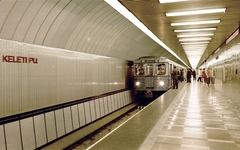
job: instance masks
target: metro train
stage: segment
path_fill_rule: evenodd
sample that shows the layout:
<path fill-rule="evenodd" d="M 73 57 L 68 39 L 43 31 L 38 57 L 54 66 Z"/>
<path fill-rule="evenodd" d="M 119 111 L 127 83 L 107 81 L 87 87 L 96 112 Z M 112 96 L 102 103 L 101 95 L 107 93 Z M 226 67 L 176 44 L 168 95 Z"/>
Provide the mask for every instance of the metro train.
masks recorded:
<path fill-rule="evenodd" d="M 152 98 L 157 97 L 161 95 L 172 87 L 171 73 L 173 69 L 174 66 L 179 67 L 183 67 L 168 59 L 163 57 L 151 56 L 144 56 L 146 57 L 141 57 L 138 59 L 134 61 L 133 69 L 134 79 L 134 85 L 135 95 L 140 95 L 145 97 L 146 98 Z"/>

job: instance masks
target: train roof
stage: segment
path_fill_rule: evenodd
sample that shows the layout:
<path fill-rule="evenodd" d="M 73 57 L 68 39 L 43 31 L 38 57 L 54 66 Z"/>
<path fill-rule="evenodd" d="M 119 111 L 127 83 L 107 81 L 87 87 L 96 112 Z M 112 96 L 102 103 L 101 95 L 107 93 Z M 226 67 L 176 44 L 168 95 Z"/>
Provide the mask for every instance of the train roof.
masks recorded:
<path fill-rule="evenodd" d="M 170 60 L 165 57 L 153 56 L 143 56 L 145 57 L 140 57 L 140 58 L 134 61 L 134 63 L 149 62 L 169 62 Z"/>
<path fill-rule="evenodd" d="M 164 62 L 168 62 L 176 66 L 182 67 L 183 68 L 187 68 L 183 66 L 178 64 L 179 63 L 174 62 L 171 60 L 165 57 L 155 56 L 144 56 L 142 57 L 141 57 L 133 62 L 136 63 L 151 63 Z"/>

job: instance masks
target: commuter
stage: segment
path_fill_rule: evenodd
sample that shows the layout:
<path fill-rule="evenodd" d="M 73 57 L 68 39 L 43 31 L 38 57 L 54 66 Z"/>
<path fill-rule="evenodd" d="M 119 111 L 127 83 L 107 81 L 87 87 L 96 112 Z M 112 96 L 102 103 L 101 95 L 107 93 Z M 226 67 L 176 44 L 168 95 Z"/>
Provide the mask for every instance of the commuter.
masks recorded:
<path fill-rule="evenodd" d="M 172 73 L 173 87 L 173 89 L 178 89 L 178 71 L 176 67 L 175 65 Z"/>
<path fill-rule="evenodd" d="M 139 70 L 139 75 L 144 75 L 144 70 L 145 69 L 141 68 Z"/>
<path fill-rule="evenodd" d="M 202 82 L 202 70 L 201 68 L 198 72 L 198 77 L 197 81 L 200 82 L 198 81 Z"/>
<path fill-rule="evenodd" d="M 179 79 L 181 82 L 184 81 L 184 72 L 182 68 L 180 71 Z"/>
<path fill-rule="evenodd" d="M 193 80 L 196 80 L 196 73 L 194 69 L 192 72 L 193 78 Z"/>
<path fill-rule="evenodd" d="M 206 83 L 207 82 L 207 78 L 205 70 L 205 68 L 203 68 L 202 73 L 202 77 L 204 82 Z"/>
<path fill-rule="evenodd" d="M 191 69 L 188 69 L 187 74 L 187 82 L 190 83 L 191 83 L 191 78 L 192 72 L 191 74 Z"/>

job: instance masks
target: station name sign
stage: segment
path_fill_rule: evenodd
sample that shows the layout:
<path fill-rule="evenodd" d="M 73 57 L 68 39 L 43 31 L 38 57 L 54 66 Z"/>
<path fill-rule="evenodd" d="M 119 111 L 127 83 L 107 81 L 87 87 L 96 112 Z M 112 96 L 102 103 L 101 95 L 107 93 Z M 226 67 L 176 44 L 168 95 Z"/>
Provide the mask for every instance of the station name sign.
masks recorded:
<path fill-rule="evenodd" d="M 2 55 L 2 62 L 17 63 L 29 63 L 38 64 L 38 59 L 33 57 L 16 56 Z"/>

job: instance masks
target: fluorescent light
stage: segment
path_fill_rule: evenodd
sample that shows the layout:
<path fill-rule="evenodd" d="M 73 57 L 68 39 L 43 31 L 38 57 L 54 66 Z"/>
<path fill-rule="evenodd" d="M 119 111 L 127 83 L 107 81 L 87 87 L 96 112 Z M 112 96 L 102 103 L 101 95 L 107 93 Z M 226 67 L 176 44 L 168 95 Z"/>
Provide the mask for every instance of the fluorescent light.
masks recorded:
<path fill-rule="evenodd" d="M 239 34 L 239 29 L 238 29 L 226 40 L 226 44 L 227 44 Z"/>
<path fill-rule="evenodd" d="M 194 25 L 209 24 L 220 23 L 220 20 L 209 20 L 207 21 L 203 21 L 189 22 L 185 22 L 175 23 L 171 23 L 171 26 L 179 26 L 190 25 Z"/>
<path fill-rule="evenodd" d="M 205 36 L 213 36 L 215 34 L 210 33 L 212 34 L 187 34 L 181 35 L 177 35 L 177 37 L 192 37 Z"/>
<path fill-rule="evenodd" d="M 155 35 L 137 18 L 127 9 L 117 0 L 103 0 L 111 6 L 122 15 L 130 21 L 143 32 L 147 35 L 153 40 L 174 56 L 184 64 L 187 66 L 188 66 L 179 56 L 164 43 Z"/>
<path fill-rule="evenodd" d="M 189 55 L 201 55 L 204 51 L 203 49 L 202 51 L 196 50 L 191 50 L 187 51 L 184 51 Z"/>
<path fill-rule="evenodd" d="M 176 2 L 189 1 L 187 0 L 159 0 L 160 3 L 171 3 Z"/>
<path fill-rule="evenodd" d="M 197 29 L 190 29 L 178 30 L 174 30 L 174 32 L 189 32 L 202 31 L 210 31 L 218 29 L 216 28 L 201 28 Z"/>
<path fill-rule="evenodd" d="M 217 13 L 221 13 L 225 12 L 226 8 L 221 8 L 217 9 L 213 9 L 199 10 L 191 11 L 177 12 L 166 13 L 166 16 L 170 17 L 173 16 L 180 16 L 193 15 L 204 14 Z"/>
<path fill-rule="evenodd" d="M 181 45 L 193 45 L 202 44 L 200 45 L 205 44 L 207 45 L 209 42 L 210 41 L 207 41 L 203 42 L 193 42 L 181 43 Z"/>
<path fill-rule="evenodd" d="M 198 41 L 211 40 L 211 38 L 182 38 L 184 39 L 179 39 L 179 41 Z"/>
<path fill-rule="evenodd" d="M 184 45 L 181 47 L 186 48 L 206 48 L 208 46 L 206 45 L 195 45 L 197 46 L 193 45 Z"/>
<path fill-rule="evenodd" d="M 185 52 L 186 51 L 190 51 L 195 50 L 199 51 L 203 51 L 208 47 L 201 48 L 197 48 L 193 47 L 189 48 L 191 47 L 187 48 L 183 48 Z"/>

